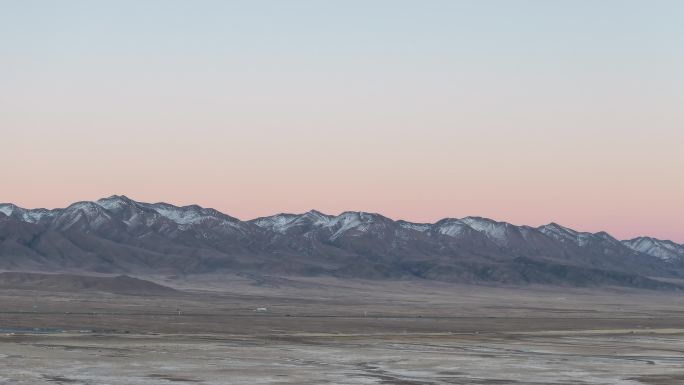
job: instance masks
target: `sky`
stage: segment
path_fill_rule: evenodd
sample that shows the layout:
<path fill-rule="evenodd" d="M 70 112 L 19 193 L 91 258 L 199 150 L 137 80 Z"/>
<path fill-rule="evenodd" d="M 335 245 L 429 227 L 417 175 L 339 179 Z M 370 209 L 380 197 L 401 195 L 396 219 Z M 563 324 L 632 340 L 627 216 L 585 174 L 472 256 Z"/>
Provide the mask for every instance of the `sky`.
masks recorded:
<path fill-rule="evenodd" d="M 430 222 L 446 217 L 483 216 L 516 224 L 539 225 L 553 221 L 583 231 L 607 231 L 620 239 L 644 235 L 684 242 L 684 22 L 684 1 L 562 1 L 312 0 L 178 1 L 168 0 L 66 1 L 0 0 L 0 200 L 24 207 L 63 207 L 73 202 L 123 194 L 140 201 L 209 206 L 242 219 L 315 209 L 334 215 L 346 210 L 378 212 L 391 218 Z"/>

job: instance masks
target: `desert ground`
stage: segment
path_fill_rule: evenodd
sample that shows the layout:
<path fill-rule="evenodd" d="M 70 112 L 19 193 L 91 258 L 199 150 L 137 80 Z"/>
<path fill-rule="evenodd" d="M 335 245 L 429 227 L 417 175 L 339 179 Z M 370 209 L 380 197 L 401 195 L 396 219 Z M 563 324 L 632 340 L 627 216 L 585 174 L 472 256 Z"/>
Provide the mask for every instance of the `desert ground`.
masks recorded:
<path fill-rule="evenodd" d="M 184 383 L 211 384 L 386 384 L 409 385 L 456 384 L 684 384 L 684 297 L 683 293 L 612 288 L 492 287 L 445 284 L 425 281 L 370 281 L 327 278 L 281 278 L 264 276 L 206 275 L 181 277 L 145 277 L 174 288 L 179 292 L 161 295 L 127 295 L 86 291 L 0 290 L 0 384 L 161 384 Z"/>

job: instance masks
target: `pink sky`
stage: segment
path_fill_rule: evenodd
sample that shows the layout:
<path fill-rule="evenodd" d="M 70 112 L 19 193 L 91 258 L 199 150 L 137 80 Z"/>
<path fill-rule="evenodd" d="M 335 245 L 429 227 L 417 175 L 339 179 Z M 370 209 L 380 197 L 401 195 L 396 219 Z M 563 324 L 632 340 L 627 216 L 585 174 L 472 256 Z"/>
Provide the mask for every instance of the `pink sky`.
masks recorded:
<path fill-rule="evenodd" d="M 60 207 L 78 200 L 92 200 L 113 194 L 124 194 L 138 200 L 204 205 L 243 219 L 283 212 L 302 212 L 313 208 L 333 214 L 346 210 L 377 211 L 392 218 L 431 222 L 444 217 L 478 215 L 519 224 L 538 225 L 554 221 L 577 229 L 591 231 L 606 230 L 620 238 L 648 235 L 682 241 L 684 178 L 676 178 L 683 163 L 678 141 L 661 142 L 651 134 L 614 136 L 581 131 L 564 137 L 540 130 L 507 135 L 499 129 L 465 130 L 409 129 L 387 132 L 344 129 L 288 131 L 267 128 L 237 135 L 230 130 L 192 130 L 143 135 L 132 130 L 109 135 L 68 132 L 66 125 L 64 130 L 35 137 L 30 129 L 14 138 L 2 155 L 4 164 L 14 164 L 3 172 L 2 199 L 27 207 Z M 640 147 L 660 150 L 639 151 Z"/>
<path fill-rule="evenodd" d="M 628 2 L 603 2 L 595 7 L 575 2 L 459 2 L 410 3 L 345 6 L 345 2 L 293 3 L 262 8 L 245 3 L 211 2 L 185 10 L 191 3 L 161 3 L 154 7 L 125 2 L 79 3 L 34 7 L 18 3 L 0 17 L 0 184 L 0 200 L 26 207 L 62 207 L 72 202 L 122 194 L 137 200 L 203 205 L 243 219 L 283 212 L 302 212 L 314 208 L 334 215 L 346 209 L 379 212 L 392 218 L 421 221 L 477 215 L 519 224 L 538 225 L 554 221 L 583 231 L 605 230 L 619 238 L 647 235 L 684 242 L 684 45 L 672 40 L 684 33 L 675 11 Z"/>

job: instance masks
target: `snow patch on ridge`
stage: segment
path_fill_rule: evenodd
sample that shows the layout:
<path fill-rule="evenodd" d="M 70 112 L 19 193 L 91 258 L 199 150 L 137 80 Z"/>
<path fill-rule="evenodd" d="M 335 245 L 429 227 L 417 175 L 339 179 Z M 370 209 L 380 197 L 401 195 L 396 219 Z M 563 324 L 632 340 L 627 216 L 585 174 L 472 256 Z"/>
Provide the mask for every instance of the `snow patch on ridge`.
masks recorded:
<path fill-rule="evenodd" d="M 331 219 L 324 227 L 333 228 L 334 232 L 330 238 L 331 241 L 337 239 L 345 233 L 351 230 L 362 232 L 368 232 L 372 225 L 377 226 L 384 226 L 383 222 L 377 220 L 380 215 L 361 212 L 345 212 Z"/>
<path fill-rule="evenodd" d="M 149 208 L 155 211 L 163 217 L 177 224 L 182 229 L 197 225 L 201 223 L 215 226 L 219 226 L 224 229 L 232 231 L 236 230 L 241 233 L 245 232 L 244 223 L 236 219 L 232 218 L 213 209 L 209 209 L 194 205 L 192 206 L 179 207 L 163 203 L 145 205 Z"/>
<path fill-rule="evenodd" d="M 180 225 L 186 225 L 196 223 L 202 220 L 205 217 L 199 213 L 192 211 L 188 210 L 184 210 L 174 207 L 170 207 L 157 205 L 153 205 L 152 208 L 158 213 L 163 216 Z"/>
<path fill-rule="evenodd" d="M 6 215 L 7 216 L 11 216 L 14 210 L 15 206 L 11 204 L 0 204 L 0 212 Z"/>
<path fill-rule="evenodd" d="M 108 210 L 114 210 L 119 208 L 124 207 L 132 203 L 134 203 L 124 196 L 116 196 L 116 195 L 106 198 L 98 199 L 97 204 L 104 208 Z"/>
<path fill-rule="evenodd" d="M 253 223 L 258 226 L 275 232 L 283 234 L 291 227 L 291 223 L 295 221 L 299 216 L 292 214 L 279 214 L 274 216 L 259 218 L 254 220 Z"/>
<path fill-rule="evenodd" d="M 675 243 L 670 241 L 664 241 L 649 237 L 640 237 L 622 242 L 623 244 L 633 250 L 667 261 L 672 261 L 684 258 L 684 246 Z"/>
<path fill-rule="evenodd" d="M 471 227 L 457 219 L 450 219 L 439 221 L 436 227 L 438 233 L 447 236 L 454 237 L 458 237 L 468 232 L 473 230 Z"/>
<path fill-rule="evenodd" d="M 551 223 L 540 227 L 537 229 L 544 234 L 562 242 L 571 242 L 581 247 L 583 247 L 589 244 L 594 235 L 590 233 L 577 231 L 560 225 L 555 223 Z"/>
<path fill-rule="evenodd" d="M 56 215 L 52 211 L 45 209 L 34 209 L 30 210 L 21 208 L 13 204 L 0 204 L 0 211 L 4 214 L 9 217 L 14 217 L 22 221 L 30 223 L 37 223 L 45 217 L 52 216 Z"/>
<path fill-rule="evenodd" d="M 368 230 L 368 224 L 363 222 L 363 213 L 346 212 L 337 217 L 324 227 L 331 227 L 339 225 L 340 226 L 333 234 L 330 238 L 332 240 L 338 239 L 341 235 L 350 230 L 353 229 L 364 232 Z"/>
<path fill-rule="evenodd" d="M 432 226 L 431 224 L 421 223 L 415 223 L 404 221 L 398 221 L 399 225 L 403 228 L 421 232 L 425 233 L 426 232 L 430 230 Z"/>
<path fill-rule="evenodd" d="M 464 223 L 477 231 L 484 233 L 489 238 L 500 245 L 506 243 L 508 239 L 507 235 L 507 231 L 510 224 L 503 222 L 497 222 L 489 219 L 478 217 L 467 217 L 460 220 L 460 222 Z"/>
<path fill-rule="evenodd" d="M 297 226 L 301 226 L 310 225 L 316 228 L 327 227 L 335 217 L 329 216 L 314 210 L 312 210 L 303 214 L 289 214 L 283 213 L 272 216 L 259 218 L 252 221 L 255 225 L 272 231 L 277 233 L 284 234 L 290 229 Z"/>

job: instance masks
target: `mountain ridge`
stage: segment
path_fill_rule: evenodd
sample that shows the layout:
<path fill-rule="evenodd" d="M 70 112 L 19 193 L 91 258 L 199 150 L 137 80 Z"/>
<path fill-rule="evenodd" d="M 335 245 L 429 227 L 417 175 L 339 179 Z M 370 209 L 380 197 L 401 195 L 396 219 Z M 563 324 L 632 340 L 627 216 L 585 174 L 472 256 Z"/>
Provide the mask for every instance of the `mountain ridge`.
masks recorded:
<path fill-rule="evenodd" d="M 105 198 L 101 198 L 95 201 L 77 201 L 64 208 L 55 208 L 51 209 L 43 208 L 24 208 L 12 203 L 0 203 L 0 213 L 11 217 L 7 211 L 13 208 L 27 215 L 40 216 L 61 211 L 76 205 L 89 204 L 96 204 L 108 210 L 112 205 L 105 206 L 102 203 L 114 200 L 118 200 L 146 206 L 166 206 L 178 209 L 194 209 L 212 212 L 222 216 L 228 217 L 233 220 L 243 222 L 254 222 L 261 219 L 265 219 L 280 216 L 286 216 L 299 217 L 311 214 L 332 218 L 355 213 L 376 216 L 380 216 L 391 220 L 395 222 L 418 226 L 427 225 L 434 225 L 440 222 L 450 220 L 462 221 L 463 220 L 485 220 L 500 224 L 508 225 L 516 227 L 530 227 L 539 229 L 544 227 L 553 226 L 562 228 L 580 234 L 606 234 L 612 236 L 607 231 L 601 231 L 594 233 L 583 231 L 579 231 L 559 224 L 555 222 L 535 227 L 526 225 L 515 225 L 509 222 L 478 216 L 468 216 L 461 218 L 449 217 L 445 217 L 434 222 L 415 222 L 403 219 L 393 219 L 380 213 L 348 210 L 340 213 L 339 215 L 327 214 L 315 209 L 311 209 L 302 213 L 282 212 L 272 215 L 243 220 L 231 216 L 213 208 L 206 208 L 196 204 L 180 206 L 164 202 L 147 203 L 133 200 L 125 195 L 112 195 Z M 646 238 L 666 242 L 670 242 L 678 246 L 684 246 L 684 245 L 670 240 L 665 240 L 650 236 L 645 235 L 619 241 L 624 242 L 636 239 Z"/>
<path fill-rule="evenodd" d="M 684 245 L 648 237 L 620 241 L 605 232 L 580 232 L 553 222 L 539 227 L 521 226 L 481 217 L 445 218 L 433 223 L 419 223 L 392 219 L 378 213 L 346 211 L 338 215 L 330 215 L 314 210 L 300 214 L 282 213 L 243 221 L 214 209 L 194 205 L 178 206 L 162 202 L 154 203 L 137 202 L 121 194 L 93 201 L 76 202 L 63 209 L 25 209 L 13 204 L 0 204 L 0 269 L 10 270 L 33 269 L 52 271 L 86 271 L 116 273 L 146 272 L 171 273 L 197 273 L 217 271 L 246 271 L 279 274 L 330 275 L 365 278 L 415 278 L 478 283 L 542 283 L 576 285 L 615 284 L 658 287 L 662 284 L 652 277 L 676 278 L 684 275 Z"/>

